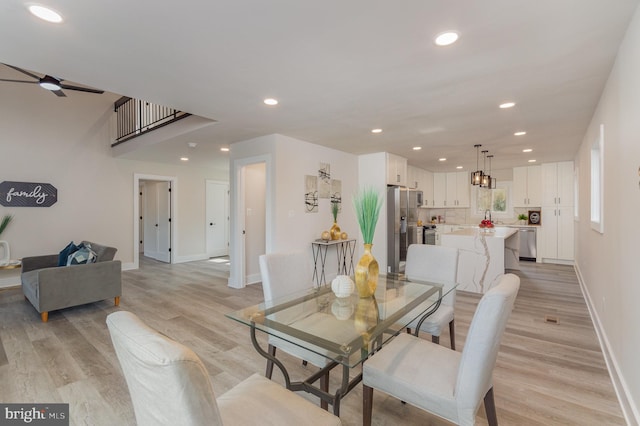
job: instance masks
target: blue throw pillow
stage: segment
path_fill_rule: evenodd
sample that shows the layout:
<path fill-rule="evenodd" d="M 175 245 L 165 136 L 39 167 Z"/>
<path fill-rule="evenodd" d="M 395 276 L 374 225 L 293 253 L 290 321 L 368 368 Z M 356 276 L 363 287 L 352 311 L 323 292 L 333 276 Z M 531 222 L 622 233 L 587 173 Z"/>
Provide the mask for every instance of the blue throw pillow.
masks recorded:
<path fill-rule="evenodd" d="M 96 253 L 92 250 L 90 245 L 82 243 L 76 248 L 78 248 L 75 252 L 69 255 L 67 262 L 67 266 L 82 264 L 91 263 L 95 263 L 97 259 Z"/>
<path fill-rule="evenodd" d="M 66 266 L 67 264 L 68 257 L 72 254 L 78 250 L 78 246 L 76 246 L 72 241 L 59 253 L 58 266 Z"/>

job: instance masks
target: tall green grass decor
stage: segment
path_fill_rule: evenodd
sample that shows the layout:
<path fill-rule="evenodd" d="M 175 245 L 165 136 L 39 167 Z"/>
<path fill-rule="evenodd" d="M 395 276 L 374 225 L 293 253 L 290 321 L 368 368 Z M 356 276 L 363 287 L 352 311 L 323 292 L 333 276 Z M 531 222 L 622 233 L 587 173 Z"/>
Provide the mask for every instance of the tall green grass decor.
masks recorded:
<path fill-rule="evenodd" d="M 364 244 L 372 244 L 376 226 L 382 204 L 382 199 L 377 191 L 372 188 L 361 189 L 353 198 L 353 201 Z"/>
<path fill-rule="evenodd" d="M 13 216 L 9 215 L 4 215 L 0 221 L 0 235 L 4 232 L 5 228 L 6 228 L 13 218 Z"/>
<path fill-rule="evenodd" d="M 371 188 L 360 190 L 353 198 L 353 202 L 364 243 L 364 253 L 355 268 L 355 282 L 360 298 L 369 298 L 373 297 L 376 289 L 379 272 L 379 266 L 377 261 L 372 254 L 371 250 L 376 226 L 382 204 L 382 199 L 377 191 Z"/>

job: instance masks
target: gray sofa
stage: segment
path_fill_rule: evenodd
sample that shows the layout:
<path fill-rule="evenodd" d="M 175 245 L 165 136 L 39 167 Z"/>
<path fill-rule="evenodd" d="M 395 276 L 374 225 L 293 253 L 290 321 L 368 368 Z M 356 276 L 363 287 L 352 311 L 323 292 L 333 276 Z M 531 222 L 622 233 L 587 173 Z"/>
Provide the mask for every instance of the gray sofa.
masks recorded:
<path fill-rule="evenodd" d="M 118 305 L 122 291 L 121 278 L 121 261 L 113 260 L 117 249 L 99 244 L 83 241 L 86 244 L 90 244 L 97 257 L 96 262 L 69 266 L 58 266 L 59 254 L 28 257 L 22 258 L 22 272 L 21 276 L 22 288 L 24 295 L 40 314 L 43 322 L 48 322 L 48 312 L 61 309 L 99 301 L 110 298 L 114 298 L 115 305 Z"/>

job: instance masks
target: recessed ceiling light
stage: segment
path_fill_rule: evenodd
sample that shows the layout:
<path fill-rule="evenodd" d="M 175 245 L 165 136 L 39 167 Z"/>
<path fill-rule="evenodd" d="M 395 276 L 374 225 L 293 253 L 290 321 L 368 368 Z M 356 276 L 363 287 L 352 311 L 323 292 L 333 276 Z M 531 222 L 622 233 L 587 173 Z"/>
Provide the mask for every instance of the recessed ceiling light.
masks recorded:
<path fill-rule="evenodd" d="M 375 134 L 383 132 L 382 131 L 382 129 L 378 128 L 374 129 L 373 130 L 372 128 L 371 133 L 375 133 Z"/>
<path fill-rule="evenodd" d="M 531 159 L 527 161 L 530 163 L 533 163 L 537 161 L 535 159 Z"/>
<path fill-rule="evenodd" d="M 450 45 L 454 43 L 458 40 L 459 36 L 458 33 L 451 31 L 447 31 L 449 32 L 444 32 L 437 35 L 434 41 L 436 45 L 441 46 L 446 46 Z"/>
<path fill-rule="evenodd" d="M 515 136 L 519 136 L 526 135 L 526 131 L 519 131 L 514 133 Z"/>
<path fill-rule="evenodd" d="M 187 157 L 181 157 L 180 160 L 185 162 L 190 160 L 189 159 L 188 157 Z"/>
<path fill-rule="evenodd" d="M 31 5 L 27 8 L 33 15 L 43 20 L 54 23 L 61 23 L 63 20 L 62 16 L 57 12 L 49 8 L 43 6 L 37 5 Z"/>
<path fill-rule="evenodd" d="M 267 105 L 272 106 L 273 106 L 277 105 L 279 101 L 273 98 L 267 98 L 266 100 L 265 98 L 263 102 Z"/>
<path fill-rule="evenodd" d="M 227 147 L 223 147 L 219 149 L 221 150 L 219 151 L 225 152 L 229 152 L 229 148 Z"/>
<path fill-rule="evenodd" d="M 532 149 L 528 148 L 529 149 L 523 149 L 522 153 L 523 152 L 525 153 L 532 152 Z"/>
<path fill-rule="evenodd" d="M 188 145 L 189 148 L 196 148 L 198 144 L 194 142 L 189 142 Z"/>
<path fill-rule="evenodd" d="M 443 157 L 444 158 L 439 158 L 438 161 L 443 162 L 447 160 L 447 159 Z"/>
<path fill-rule="evenodd" d="M 463 169 L 463 166 L 457 166 L 456 169 Z"/>
<path fill-rule="evenodd" d="M 501 104 L 500 103 L 499 108 L 503 109 L 515 107 L 515 103 L 513 102 L 506 102 Z"/>
<path fill-rule="evenodd" d="M 418 151 L 422 149 L 422 147 L 420 146 L 416 146 L 412 148 L 414 151 Z"/>

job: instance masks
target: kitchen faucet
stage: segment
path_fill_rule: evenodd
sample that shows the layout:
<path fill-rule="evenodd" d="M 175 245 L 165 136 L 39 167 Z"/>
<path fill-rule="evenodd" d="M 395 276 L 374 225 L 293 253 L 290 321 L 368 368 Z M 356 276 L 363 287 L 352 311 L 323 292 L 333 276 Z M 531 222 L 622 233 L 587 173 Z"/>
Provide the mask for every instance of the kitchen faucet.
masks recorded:
<path fill-rule="evenodd" d="M 491 215 L 491 211 L 492 210 L 489 209 L 485 210 L 485 214 L 484 219 L 487 220 L 487 219 L 492 222 Z M 487 216 L 488 214 L 488 218 Z"/>

